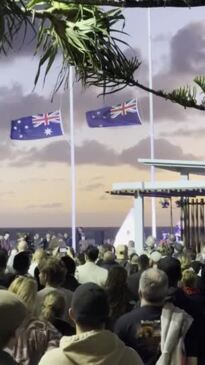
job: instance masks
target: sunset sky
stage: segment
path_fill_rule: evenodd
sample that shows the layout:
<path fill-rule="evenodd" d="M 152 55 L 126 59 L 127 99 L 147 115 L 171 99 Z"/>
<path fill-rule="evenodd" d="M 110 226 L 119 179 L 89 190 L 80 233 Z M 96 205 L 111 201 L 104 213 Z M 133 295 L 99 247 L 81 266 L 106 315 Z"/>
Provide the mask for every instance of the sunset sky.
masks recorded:
<path fill-rule="evenodd" d="M 33 57 L 34 45 L 26 43 L 24 48 L 17 52 L 11 52 L 7 58 L 0 56 L 0 133 L 1 137 L 0 146 L 0 199 L 1 203 L 0 218 L 0 227 L 63 227 L 71 225 L 71 196 L 69 134 L 69 91 L 59 93 L 51 104 L 51 93 L 59 68 L 58 61 L 47 79 L 45 86 L 40 82 L 33 92 L 33 88 L 38 59 Z M 150 157 L 149 138 L 149 110 L 148 95 L 135 88 L 128 88 L 107 98 L 96 98 L 100 90 L 93 88 L 82 90 L 81 85 L 74 83 L 74 90 L 77 199 L 77 226 L 119 226 L 133 203 L 132 199 L 111 197 L 105 193 L 114 182 L 133 181 L 143 181 L 151 179 L 149 169 L 139 165 L 137 159 Z M 165 88 L 170 90 L 181 85 L 190 84 L 194 76 L 204 74 L 205 64 L 205 37 L 204 8 L 191 9 L 162 9 L 151 10 L 152 28 L 153 77 L 154 88 Z M 169 102 L 154 98 L 155 152 L 156 158 L 195 160 L 205 160 L 204 137 L 205 137 L 204 112 L 183 108 Z M 62 109 L 65 136 L 47 140 L 29 141 L 10 141 L 10 120 L 38 113 L 57 110 L 61 105 Z M 136 96 L 143 125 L 126 128 L 89 129 L 86 124 L 85 112 L 102 106 L 118 104 Z M 142 64 L 136 76 L 140 81 L 148 83 L 147 16 L 147 9 L 126 9 L 124 13 L 126 20 L 125 31 L 130 35 L 124 39 L 133 47 L 133 52 L 137 54 Z M 157 202 L 157 225 L 169 224 L 169 213 L 162 210 Z M 178 179 L 177 174 L 157 171 L 156 179 Z M 150 202 L 146 201 L 145 224 L 150 225 Z M 131 51 L 127 49 L 123 50 L 129 55 Z"/>

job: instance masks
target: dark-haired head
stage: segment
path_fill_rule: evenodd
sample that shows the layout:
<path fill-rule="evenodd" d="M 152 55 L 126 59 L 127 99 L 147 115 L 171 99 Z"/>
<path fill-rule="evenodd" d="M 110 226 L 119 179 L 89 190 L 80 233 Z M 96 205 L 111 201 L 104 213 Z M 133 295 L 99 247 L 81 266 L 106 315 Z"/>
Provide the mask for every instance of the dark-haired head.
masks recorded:
<path fill-rule="evenodd" d="M 149 268 L 149 259 L 147 255 L 145 254 L 143 254 L 139 256 L 138 261 L 138 266 L 140 271 L 143 271 Z"/>
<path fill-rule="evenodd" d="M 104 290 L 96 284 L 92 283 L 85 283 L 78 287 L 73 294 L 71 306 L 69 313 L 71 318 L 79 329 L 84 332 L 85 331 L 95 329 L 102 329 L 105 325 L 108 317 L 109 311 L 109 306 L 107 296 Z"/>
<path fill-rule="evenodd" d="M 118 266 L 114 266 L 110 271 L 109 269 L 107 280 L 105 285 L 106 289 L 115 291 L 116 290 L 123 290 L 124 287 L 127 286 L 127 272 L 125 268 L 119 265 Z"/>
<path fill-rule="evenodd" d="M 69 274 L 74 275 L 75 273 L 76 265 L 74 260 L 69 256 L 63 256 L 61 259 L 63 262 L 66 268 L 67 274 Z"/>
<path fill-rule="evenodd" d="M 164 271 L 167 275 L 168 277 L 169 287 L 177 287 L 178 282 L 181 280 L 181 264 L 179 260 L 175 258 L 171 257 L 167 257 L 160 259 L 157 265 L 159 270 L 160 270 Z"/>
<path fill-rule="evenodd" d="M 89 245 L 86 250 L 85 253 L 86 260 L 93 262 L 95 262 L 97 260 L 99 252 L 98 248 L 94 246 L 90 245 Z"/>
<path fill-rule="evenodd" d="M 29 253 L 25 251 L 21 252 L 20 252 L 14 257 L 13 266 L 13 267 L 16 272 L 17 273 L 21 275 L 25 275 L 28 271 L 30 264 L 31 258 Z"/>

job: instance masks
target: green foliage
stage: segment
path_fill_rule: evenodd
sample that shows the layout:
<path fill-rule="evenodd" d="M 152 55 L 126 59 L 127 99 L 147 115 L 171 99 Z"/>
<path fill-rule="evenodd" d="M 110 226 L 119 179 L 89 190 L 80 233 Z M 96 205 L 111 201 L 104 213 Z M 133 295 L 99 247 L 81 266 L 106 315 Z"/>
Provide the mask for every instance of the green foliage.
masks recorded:
<path fill-rule="evenodd" d="M 24 31 L 26 35 L 27 25 L 31 26 L 30 20 L 25 14 L 25 9 L 24 4 L 22 0 L 0 0 L 0 52 L 3 52 L 6 56 L 8 49 L 13 47 L 14 37 L 22 27 L 24 27 Z"/>
<path fill-rule="evenodd" d="M 194 79 L 196 85 L 192 88 L 188 86 L 173 90 L 172 92 L 167 92 L 163 90 L 151 90 L 148 86 L 140 84 L 135 78 L 136 72 L 141 64 L 137 58 L 127 59 L 120 47 L 123 44 L 128 45 L 121 39 L 124 35 L 123 28 L 119 30 L 118 22 L 124 23 L 124 18 L 120 9 L 105 11 L 94 5 L 86 5 L 71 3 L 67 0 L 0 0 L 0 53 L 7 54 L 8 50 L 13 48 L 15 37 L 24 26 L 24 35 L 26 35 L 28 25 L 34 29 L 36 19 L 38 23 L 38 30 L 35 34 L 36 42 L 35 54 L 40 55 L 40 60 L 35 80 L 35 86 L 38 81 L 43 67 L 44 69 L 44 82 L 57 57 L 61 57 L 61 68 L 58 75 L 54 92 L 56 92 L 62 84 L 67 85 L 70 65 L 74 66 L 76 71 L 77 76 L 84 86 L 94 85 L 102 88 L 102 93 L 112 93 L 128 86 L 132 86 L 140 88 L 155 95 L 179 104 L 185 107 L 190 107 L 201 110 L 205 110 L 205 76 L 199 76 Z M 172 2 L 167 0 L 163 3 L 166 6 Z M 184 0 L 188 6 L 191 2 Z M 198 91 L 200 90 L 200 97 Z"/>
<path fill-rule="evenodd" d="M 45 77 L 52 66 L 58 54 L 62 56 L 62 65 L 59 76 L 57 80 L 55 91 L 61 86 L 62 82 L 66 81 L 68 76 L 68 69 L 69 65 L 74 66 L 77 74 L 82 83 L 85 85 L 90 74 L 100 73 L 105 82 L 108 64 L 111 64 L 113 68 L 118 62 L 124 70 L 126 66 L 126 57 L 122 53 L 119 46 L 121 41 L 111 35 L 115 32 L 115 26 L 117 22 L 124 19 L 120 9 L 105 12 L 95 6 L 84 6 L 72 4 L 66 4 L 54 1 L 45 1 L 46 5 L 51 5 L 50 7 L 46 6 L 45 12 L 49 21 L 47 26 L 42 19 L 39 29 L 37 47 L 36 52 L 42 54 L 40 61 L 38 70 L 35 81 L 35 85 L 38 80 L 42 66 L 46 64 Z M 39 4 L 39 0 L 32 0 L 28 5 L 29 10 L 35 10 L 35 2 Z M 138 61 L 134 58 L 132 64 L 133 69 L 138 68 Z M 36 10 L 35 16 L 39 15 Z M 122 57 L 125 62 L 123 66 Z"/>
<path fill-rule="evenodd" d="M 176 101 L 180 104 L 186 107 L 195 107 L 193 106 L 197 105 L 197 100 L 196 95 L 197 97 L 197 91 L 196 87 L 190 88 L 192 87 L 187 86 L 185 87 L 181 87 L 178 89 L 173 90 L 172 92 L 167 94 L 170 99 L 171 100 Z"/>
<path fill-rule="evenodd" d="M 198 76 L 196 77 L 195 77 L 194 81 L 201 89 L 203 94 L 205 94 L 205 76 Z"/>
<path fill-rule="evenodd" d="M 35 53 L 40 55 L 40 60 L 39 65 L 35 79 L 35 86 L 38 81 L 43 66 L 45 69 L 44 80 L 56 60 L 57 56 L 61 57 L 61 68 L 57 80 L 54 92 L 58 90 L 62 83 L 67 83 L 69 70 L 70 65 L 74 66 L 76 71 L 77 77 L 86 85 L 88 77 L 100 73 L 100 82 L 104 81 L 104 87 L 106 87 L 106 76 L 109 71 L 109 67 L 115 67 L 120 65 L 125 72 L 128 62 L 125 56 L 121 51 L 120 46 L 124 42 L 115 35 L 119 34 L 119 38 L 124 35 L 123 28 L 120 32 L 117 28 L 120 21 L 124 23 L 124 18 L 120 9 L 105 11 L 96 6 L 83 6 L 79 4 L 70 4 L 62 1 L 46 0 L 31 0 L 22 2 L 22 0 L 0 0 L 1 7 L 4 11 L 1 14 L 1 23 L 0 36 L 1 38 L 0 51 L 5 52 L 6 45 L 12 48 L 13 44 L 13 36 L 19 31 L 22 24 L 21 19 L 26 23 L 38 21 L 37 43 Z M 137 59 L 133 59 L 129 64 L 133 71 L 138 67 L 139 63 Z M 8 3 L 10 7 L 8 12 L 6 12 Z M 7 27 L 4 26 L 7 20 Z"/>

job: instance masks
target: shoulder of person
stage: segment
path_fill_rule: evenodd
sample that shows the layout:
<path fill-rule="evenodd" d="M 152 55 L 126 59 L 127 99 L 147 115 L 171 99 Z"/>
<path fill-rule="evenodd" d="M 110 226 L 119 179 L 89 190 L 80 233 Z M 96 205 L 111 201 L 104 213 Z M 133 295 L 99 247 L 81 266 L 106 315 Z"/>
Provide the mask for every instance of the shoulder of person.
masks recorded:
<path fill-rule="evenodd" d="M 46 341 L 52 340 L 56 340 L 56 344 L 52 347 L 57 347 L 59 343 L 60 338 L 62 337 L 60 333 L 58 331 L 50 322 L 38 319 L 38 318 L 33 317 L 28 320 L 22 325 L 21 330 L 22 334 L 23 334 L 28 338 L 31 340 L 33 337 L 36 341 L 37 340 L 37 338 L 40 343 L 43 338 L 46 338 Z"/>
<path fill-rule="evenodd" d="M 126 360 L 126 364 L 129 365 L 144 365 L 144 364 L 141 358 L 135 350 L 130 347 L 127 346 L 126 349 L 127 349 Z"/>
<path fill-rule="evenodd" d="M 41 359 L 38 365 L 57 365 L 55 364 L 62 365 L 73 365 L 67 357 L 65 356 L 60 348 L 56 348 L 58 349 L 52 349 L 54 350 L 47 351 Z"/>
<path fill-rule="evenodd" d="M 115 324 L 114 328 L 114 332 L 119 335 L 125 332 L 126 332 L 127 327 L 129 326 L 130 321 L 129 320 L 130 316 L 128 315 L 131 313 L 127 313 L 123 315 L 119 318 L 118 319 Z M 130 322 L 132 323 L 134 322 L 132 321 Z"/>

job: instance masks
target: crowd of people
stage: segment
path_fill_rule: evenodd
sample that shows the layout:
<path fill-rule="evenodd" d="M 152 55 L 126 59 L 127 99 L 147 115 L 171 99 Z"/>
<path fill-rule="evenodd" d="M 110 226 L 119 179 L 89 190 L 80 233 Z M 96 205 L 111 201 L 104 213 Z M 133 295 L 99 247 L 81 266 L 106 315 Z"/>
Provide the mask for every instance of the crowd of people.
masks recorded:
<path fill-rule="evenodd" d="M 157 243 L 151 236 L 147 239 L 144 252 L 135 252 L 135 242 L 131 241 L 126 245 L 122 244 L 115 247 L 111 244 L 97 245 L 89 245 L 76 254 L 62 237 L 50 245 L 42 244 L 35 245 L 25 237 L 19 237 L 15 245 L 8 244 L 4 236 L 0 240 L 0 365 L 93 365 L 205 365 L 205 344 L 204 339 L 205 317 L 205 260 L 203 248 L 201 253 L 196 254 L 195 250 L 186 248 L 175 240 L 171 235 L 167 240 Z"/>

